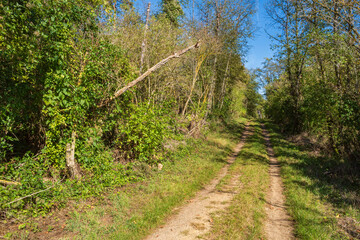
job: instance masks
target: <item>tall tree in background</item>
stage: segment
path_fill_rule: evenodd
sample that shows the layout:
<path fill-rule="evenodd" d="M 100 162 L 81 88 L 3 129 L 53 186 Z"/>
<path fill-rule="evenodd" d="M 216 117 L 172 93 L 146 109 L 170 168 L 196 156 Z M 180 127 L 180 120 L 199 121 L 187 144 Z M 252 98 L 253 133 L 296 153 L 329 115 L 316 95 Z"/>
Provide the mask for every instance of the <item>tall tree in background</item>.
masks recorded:
<path fill-rule="evenodd" d="M 179 1 L 177 0 L 162 0 L 161 3 L 161 7 L 162 11 L 165 15 L 165 16 L 175 27 L 179 26 L 179 23 L 180 19 L 184 14 L 184 13 Z"/>
<path fill-rule="evenodd" d="M 227 66 L 227 62 L 239 56 L 246 52 L 247 46 L 246 38 L 247 39 L 252 36 L 253 28 L 251 18 L 254 12 L 254 2 L 250 0 L 227 1 L 219 0 L 212 0 L 199 3 L 200 7 L 201 17 L 200 19 L 214 39 L 213 48 L 214 50 L 210 57 L 212 66 L 211 69 L 212 71 L 209 86 L 207 108 L 207 114 L 211 112 L 213 108 L 221 108 L 223 101 L 222 93 L 224 90 L 221 86 L 226 86 L 227 76 L 232 69 L 232 66 Z M 236 65 L 237 61 L 233 61 L 234 65 Z M 221 57 L 221 62 L 218 61 Z"/>
<path fill-rule="evenodd" d="M 277 42 L 276 46 L 278 46 L 278 57 L 285 62 L 285 69 L 286 75 L 289 85 L 289 92 L 290 96 L 288 106 L 288 111 L 291 112 L 290 116 L 286 121 L 287 126 L 291 128 L 291 131 L 296 132 L 301 131 L 301 114 L 300 110 L 301 100 L 301 86 L 303 79 L 303 71 L 305 64 L 308 48 L 308 26 L 307 22 L 304 22 L 301 17 L 303 13 L 303 4 L 301 0 L 288 0 L 284 1 L 280 0 L 271 0 L 269 4 L 267 11 L 268 14 L 281 32 L 278 36 L 272 36 Z"/>

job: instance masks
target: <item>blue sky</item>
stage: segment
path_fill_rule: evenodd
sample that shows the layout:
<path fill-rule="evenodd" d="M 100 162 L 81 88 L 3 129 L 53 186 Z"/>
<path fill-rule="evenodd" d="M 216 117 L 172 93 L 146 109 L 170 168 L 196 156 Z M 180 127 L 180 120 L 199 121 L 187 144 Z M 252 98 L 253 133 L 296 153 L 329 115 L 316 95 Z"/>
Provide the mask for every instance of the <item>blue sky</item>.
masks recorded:
<path fill-rule="evenodd" d="M 271 58 L 273 55 L 273 51 L 270 49 L 271 41 L 268 35 L 265 31 L 266 28 L 269 33 L 272 33 L 269 22 L 270 22 L 266 14 L 265 6 L 268 0 L 255 0 L 257 12 L 254 16 L 254 25 L 257 26 L 257 30 L 254 35 L 254 38 L 249 40 L 249 44 L 250 48 L 244 62 L 246 68 L 250 69 L 255 68 L 260 68 L 266 57 L 267 58 Z M 136 8 L 145 16 L 145 10 L 148 2 L 151 2 L 151 12 L 157 12 L 160 0 L 136 0 L 135 3 Z"/>
<path fill-rule="evenodd" d="M 256 0 L 256 4 L 257 12 L 254 17 L 254 24 L 259 28 L 255 33 L 254 38 L 249 40 L 250 49 L 246 57 L 245 67 L 249 69 L 254 68 L 258 68 L 262 66 L 262 62 L 264 62 L 265 58 L 270 58 L 273 56 L 273 52 L 270 47 L 271 43 L 270 37 L 268 35 L 265 31 L 265 29 L 270 33 L 275 30 L 271 29 L 269 22 L 270 21 L 266 14 L 265 5 L 268 0 Z"/>

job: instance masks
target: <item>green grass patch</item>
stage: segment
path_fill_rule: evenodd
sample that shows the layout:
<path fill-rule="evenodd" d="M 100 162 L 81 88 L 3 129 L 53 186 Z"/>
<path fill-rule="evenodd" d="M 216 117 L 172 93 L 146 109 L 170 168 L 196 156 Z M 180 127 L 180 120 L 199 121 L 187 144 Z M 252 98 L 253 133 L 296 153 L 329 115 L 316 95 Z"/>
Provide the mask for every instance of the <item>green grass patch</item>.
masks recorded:
<path fill-rule="evenodd" d="M 206 239 L 264 239 L 264 233 L 263 226 L 266 215 L 265 212 L 265 199 L 267 190 L 269 186 L 269 176 L 268 172 L 269 164 L 264 140 L 262 136 L 262 131 L 258 123 L 251 124 L 253 135 L 249 136 L 246 141 L 235 162 L 230 166 L 228 174 L 220 183 L 217 187 L 220 188 L 227 185 L 233 176 L 239 175 L 239 188 L 229 207 L 225 212 L 214 214 L 213 219 L 214 223 L 210 233 L 205 236 Z"/>
<path fill-rule="evenodd" d="M 211 126 L 212 131 L 208 134 L 206 138 L 197 140 L 189 139 L 186 146 L 181 147 L 165 162 L 162 171 L 147 169 L 149 176 L 145 181 L 140 183 L 129 185 L 113 193 L 109 194 L 103 201 L 87 211 L 80 213 L 74 212 L 71 220 L 68 225 L 68 230 L 76 232 L 79 239 L 141 239 L 156 227 L 165 222 L 166 217 L 170 215 L 175 207 L 181 205 L 187 199 L 191 197 L 214 177 L 225 164 L 226 159 L 238 141 L 245 124 L 240 122 L 226 125 Z"/>
<path fill-rule="evenodd" d="M 339 160 L 319 155 L 311 154 L 309 150 L 302 146 L 297 146 L 284 139 L 280 134 L 276 133 L 276 129 L 274 125 L 267 123 L 267 127 L 270 131 L 275 154 L 281 164 L 281 172 L 285 187 L 285 193 L 289 212 L 296 222 L 295 226 L 296 236 L 301 239 L 347 239 L 351 238 L 351 234 L 356 234 L 356 229 L 355 224 L 348 223 L 360 220 L 359 202 L 360 190 L 360 181 L 355 180 L 356 176 L 348 176 L 345 174 L 336 174 L 340 169 L 344 168 L 345 163 Z"/>

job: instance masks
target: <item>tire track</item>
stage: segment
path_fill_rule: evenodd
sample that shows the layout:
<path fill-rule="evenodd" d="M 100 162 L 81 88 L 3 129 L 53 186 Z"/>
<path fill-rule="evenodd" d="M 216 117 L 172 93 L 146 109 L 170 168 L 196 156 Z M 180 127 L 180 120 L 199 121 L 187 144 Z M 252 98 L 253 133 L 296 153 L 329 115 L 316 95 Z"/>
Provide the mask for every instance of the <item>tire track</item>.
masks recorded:
<path fill-rule="evenodd" d="M 234 149 L 233 154 L 229 156 L 227 160 L 228 164 L 221 169 L 217 177 L 212 180 L 203 190 L 199 191 L 195 197 L 186 205 L 180 208 L 177 214 L 171 217 L 170 218 L 165 225 L 157 229 L 145 239 L 148 240 L 175 240 L 196 239 L 200 236 L 208 232 L 211 228 L 212 221 L 211 217 L 211 213 L 217 212 L 223 210 L 228 207 L 231 200 L 236 193 L 235 189 L 239 184 L 239 178 L 233 175 L 230 182 L 226 187 L 226 191 L 220 191 L 216 190 L 216 187 L 222 179 L 227 175 L 229 167 L 235 160 L 238 154 L 242 148 L 248 136 L 253 133 L 249 129 L 249 124 L 247 124 L 240 141 Z"/>
<path fill-rule="evenodd" d="M 295 239 L 293 234 L 294 230 L 293 225 L 293 221 L 290 216 L 287 212 L 285 202 L 285 197 L 283 193 L 284 189 L 282 181 L 280 174 L 280 165 L 277 159 L 275 158 L 273 149 L 271 145 L 270 140 L 269 134 L 265 128 L 263 123 L 262 125 L 264 138 L 266 142 L 270 165 L 269 173 L 270 175 L 270 187 L 269 191 L 267 195 L 267 200 L 266 209 L 267 219 L 265 223 L 265 232 L 267 239 L 272 240 L 282 240 Z"/>

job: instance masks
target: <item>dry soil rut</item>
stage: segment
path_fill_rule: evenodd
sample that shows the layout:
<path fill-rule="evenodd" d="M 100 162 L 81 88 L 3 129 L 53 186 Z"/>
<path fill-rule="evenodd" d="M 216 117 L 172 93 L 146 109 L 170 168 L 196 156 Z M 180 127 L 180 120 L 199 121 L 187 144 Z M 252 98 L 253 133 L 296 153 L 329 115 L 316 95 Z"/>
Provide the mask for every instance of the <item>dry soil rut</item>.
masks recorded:
<path fill-rule="evenodd" d="M 269 156 L 270 166 L 269 172 L 270 174 L 270 187 L 269 191 L 267 195 L 267 200 L 266 209 L 267 219 L 265 223 L 265 232 L 267 240 L 285 240 L 294 239 L 293 230 L 293 222 L 291 218 L 287 212 L 285 204 L 285 197 L 283 193 L 283 187 L 282 180 L 280 174 L 280 165 L 276 158 L 275 158 L 273 149 L 271 145 L 270 140 L 269 134 L 265 128 L 262 124 L 264 137 L 266 141 L 267 147 L 267 151 Z"/>
<path fill-rule="evenodd" d="M 178 213 L 170 218 L 165 225 L 159 228 L 146 238 L 146 240 L 173 240 L 196 239 L 210 230 L 212 221 L 211 217 L 211 213 L 223 210 L 228 206 L 231 200 L 236 193 L 234 190 L 237 185 L 241 183 L 238 182 L 239 176 L 232 176 L 229 184 L 225 187 L 226 191 L 219 191 L 215 189 L 220 180 L 227 175 L 229 166 L 233 162 L 243 146 L 247 137 L 251 133 L 249 129 L 249 125 L 247 125 L 240 141 L 234 150 L 233 154 L 227 160 L 228 164 L 222 168 L 217 177 L 211 181 L 212 182 L 202 190 L 187 204 L 179 209 L 178 208 Z"/>

